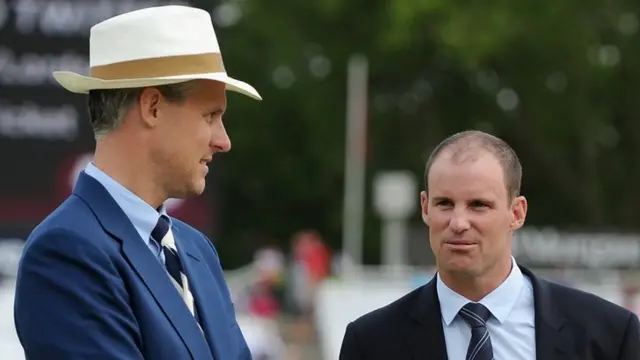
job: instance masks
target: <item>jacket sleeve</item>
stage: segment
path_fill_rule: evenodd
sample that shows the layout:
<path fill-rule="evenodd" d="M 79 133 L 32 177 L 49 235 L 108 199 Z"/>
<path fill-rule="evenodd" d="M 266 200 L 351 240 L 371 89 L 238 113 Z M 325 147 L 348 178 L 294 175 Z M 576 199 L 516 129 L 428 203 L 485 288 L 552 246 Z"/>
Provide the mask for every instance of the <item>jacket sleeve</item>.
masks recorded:
<path fill-rule="evenodd" d="M 14 319 L 18 337 L 24 349 L 26 358 L 31 360 L 60 359 L 74 360 L 79 359 L 105 360 L 118 359 L 144 360 L 140 350 L 141 340 L 136 321 L 129 304 L 129 298 L 125 285 L 107 254 L 93 244 L 90 240 L 66 230 L 56 229 L 29 240 L 24 250 L 18 272 L 14 310 Z"/>
<path fill-rule="evenodd" d="M 223 292 L 226 301 L 229 305 L 228 309 L 230 318 L 233 320 L 234 325 L 231 330 L 231 337 L 234 339 L 237 351 L 237 360 L 253 360 L 252 354 L 241 329 L 237 321 L 237 317 L 234 306 L 228 286 L 225 280 L 222 267 L 218 253 L 212 241 L 204 234 L 200 233 L 200 235 L 204 240 L 210 249 L 215 260 L 215 269 L 213 272 L 219 285 Z"/>
<path fill-rule="evenodd" d="M 619 360 L 631 360 L 640 359 L 640 324 L 638 318 L 635 314 L 631 314 L 627 323 L 626 330 L 622 342 L 619 354 L 617 358 Z"/>
<path fill-rule="evenodd" d="M 355 326 L 352 321 L 346 328 L 341 347 L 339 356 L 339 360 L 358 360 L 362 359 L 356 337 L 356 333 Z"/>

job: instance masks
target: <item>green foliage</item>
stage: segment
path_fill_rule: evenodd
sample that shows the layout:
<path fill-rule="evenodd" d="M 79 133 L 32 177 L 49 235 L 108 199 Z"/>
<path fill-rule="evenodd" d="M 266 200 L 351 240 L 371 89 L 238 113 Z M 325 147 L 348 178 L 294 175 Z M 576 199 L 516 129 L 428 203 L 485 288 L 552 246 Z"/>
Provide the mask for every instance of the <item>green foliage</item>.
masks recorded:
<path fill-rule="evenodd" d="M 638 93 L 640 81 L 640 52 L 638 48 L 638 21 L 633 3 L 584 1 L 552 2 L 494 0 L 477 3 L 463 1 L 363 0 L 346 1 L 331 0 L 266 2 L 256 0 L 233 2 L 241 7 L 244 18 L 234 26 L 220 30 L 219 35 L 229 73 L 254 84 L 266 100 L 260 103 L 232 95 L 226 121 L 235 148 L 224 157 L 218 186 L 222 193 L 220 251 L 228 255 L 226 265 L 232 267 L 245 263 L 253 240 L 263 236 L 275 237 L 286 247 L 292 233 L 306 227 L 318 228 L 335 250 L 340 248 L 344 163 L 346 64 L 350 53 L 366 53 L 370 62 L 370 117 L 368 183 L 375 172 L 387 169 L 412 169 L 421 178 L 425 153 L 450 133 L 473 127 L 489 130 L 511 142 L 524 163 L 524 191 L 531 203 L 528 223 L 572 228 L 637 230 L 640 196 L 634 185 L 640 181 L 640 131 Z M 366 260 L 377 261 L 379 225 L 375 215 L 369 212 L 366 221 Z M 329 61 L 329 73 L 317 77 L 312 69 Z M 276 78 L 291 87 L 278 87 Z"/>

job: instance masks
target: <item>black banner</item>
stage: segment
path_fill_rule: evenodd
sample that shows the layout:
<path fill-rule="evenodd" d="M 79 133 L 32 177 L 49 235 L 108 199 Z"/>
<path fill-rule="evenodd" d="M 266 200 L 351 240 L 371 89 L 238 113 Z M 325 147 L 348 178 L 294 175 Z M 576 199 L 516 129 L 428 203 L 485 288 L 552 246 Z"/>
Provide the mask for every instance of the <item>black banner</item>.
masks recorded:
<path fill-rule="evenodd" d="M 78 173 L 90 159 L 94 146 L 93 135 L 87 118 L 84 96 L 68 92 L 58 85 L 50 74 L 57 70 L 69 70 L 84 74 L 88 74 L 88 56 L 90 27 L 107 18 L 132 10 L 151 6 L 188 3 L 179 1 L 91 0 L 0 0 L 0 170 L 0 230 L 10 228 L 14 236 L 24 236 L 69 194 Z M 200 197 L 185 201 L 171 202 L 171 213 L 210 234 L 214 218 L 210 199 Z"/>

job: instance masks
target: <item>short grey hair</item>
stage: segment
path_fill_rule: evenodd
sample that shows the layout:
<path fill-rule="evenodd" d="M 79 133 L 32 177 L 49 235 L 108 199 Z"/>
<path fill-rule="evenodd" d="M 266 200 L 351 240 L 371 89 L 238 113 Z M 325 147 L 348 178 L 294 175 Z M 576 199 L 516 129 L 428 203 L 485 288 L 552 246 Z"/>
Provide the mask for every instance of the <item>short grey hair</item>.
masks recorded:
<path fill-rule="evenodd" d="M 452 135 L 444 140 L 433 149 L 429 158 L 426 163 L 424 175 L 424 188 L 428 193 L 428 178 L 431 167 L 443 151 L 451 151 L 453 158 L 460 158 L 474 152 L 478 149 L 482 149 L 490 153 L 496 157 L 500 163 L 503 169 L 506 187 L 510 200 L 520 195 L 522 178 L 522 166 L 516 153 L 512 147 L 503 140 L 495 136 L 481 131 L 473 130 L 467 130 Z"/>
<path fill-rule="evenodd" d="M 93 129 L 96 140 L 98 140 L 110 132 L 116 129 L 122 122 L 127 112 L 136 102 L 144 88 L 126 88 L 124 89 L 113 89 L 91 90 L 88 95 L 87 104 L 89 119 Z M 160 92 L 169 102 L 182 103 L 193 90 L 195 85 L 193 81 L 157 86 L 156 87 Z"/>

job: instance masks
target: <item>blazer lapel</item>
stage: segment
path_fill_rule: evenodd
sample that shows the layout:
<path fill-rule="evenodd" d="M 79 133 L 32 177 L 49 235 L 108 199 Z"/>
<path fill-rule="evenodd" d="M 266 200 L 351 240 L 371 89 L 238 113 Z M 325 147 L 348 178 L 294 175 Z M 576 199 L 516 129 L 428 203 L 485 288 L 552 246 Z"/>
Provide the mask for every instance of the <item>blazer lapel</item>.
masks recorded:
<path fill-rule="evenodd" d="M 524 267 L 520 266 L 522 271 L 531 281 L 533 287 L 534 297 L 535 316 L 536 356 L 537 360 L 566 360 L 573 359 L 572 349 L 573 347 L 573 339 L 567 326 L 565 317 L 561 314 L 556 305 L 557 301 L 561 301 L 561 299 L 554 299 L 546 281 L 538 279 L 532 272 Z"/>
<path fill-rule="evenodd" d="M 189 350 L 193 359 L 202 359 L 205 353 L 210 357 L 210 352 L 200 330 L 191 315 L 188 309 L 161 265 L 141 239 L 135 229 L 122 210 L 99 182 L 82 172 L 79 176 L 73 193 L 83 199 L 94 212 L 105 231 L 122 242 L 123 251 L 125 256 L 138 274 Z"/>
<path fill-rule="evenodd" d="M 177 243 L 178 251 L 191 286 L 190 288 L 195 300 L 196 310 L 199 315 L 200 323 L 206 335 L 211 352 L 215 355 L 215 358 L 221 359 L 223 354 L 231 353 L 225 349 L 227 345 L 224 339 L 228 338 L 228 333 L 230 325 L 226 318 L 225 303 L 222 296 L 213 282 L 212 274 L 201 259 L 201 255 L 197 248 L 187 239 L 182 236 L 178 228 L 174 226 L 172 230 Z"/>
<path fill-rule="evenodd" d="M 410 335 L 410 344 L 413 354 L 414 360 L 444 360 L 448 359 L 440 309 L 436 286 L 436 278 L 434 277 L 430 282 L 424 285 L 419 295 L 418 300 L 411 312 L 414 327 L 409 331 Z"/>

